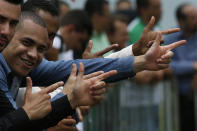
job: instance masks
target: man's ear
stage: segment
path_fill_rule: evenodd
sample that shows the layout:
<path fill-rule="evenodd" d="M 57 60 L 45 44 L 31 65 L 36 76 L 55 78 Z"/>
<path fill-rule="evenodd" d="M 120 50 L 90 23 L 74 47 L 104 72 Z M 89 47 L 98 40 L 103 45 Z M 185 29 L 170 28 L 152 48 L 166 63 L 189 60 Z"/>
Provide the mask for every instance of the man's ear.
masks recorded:
<path fill-rule="evenodd" d="M 140 8 L 139 11 L 139 13 L 144 15 L 147 11 L 146 8 Z"/>
<path fill-rule="evenodd" d="M 182 27 L 186 24 L 185 23 L 183 19 L 179 19 L 178 22 L 181 28 L 184 28 Z"/>
<path fill-rule="evenodd" d="M 109 41 L 113 43 L 114 41 L 113 36 L 114 38 L 113 33 L 106 32 L 107 36 L 109 40 Z"/>

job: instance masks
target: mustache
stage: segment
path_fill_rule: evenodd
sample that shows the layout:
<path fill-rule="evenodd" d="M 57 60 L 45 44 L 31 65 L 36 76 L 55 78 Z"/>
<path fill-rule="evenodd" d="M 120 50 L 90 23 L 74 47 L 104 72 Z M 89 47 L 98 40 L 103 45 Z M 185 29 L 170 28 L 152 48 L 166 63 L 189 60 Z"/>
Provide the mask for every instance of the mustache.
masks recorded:
<path fill-rule="evenodd" d="M 8 42 L 9 41 L 7 36 L 6 35 L 0 34 L 0 39 L 3 39 Z"/>

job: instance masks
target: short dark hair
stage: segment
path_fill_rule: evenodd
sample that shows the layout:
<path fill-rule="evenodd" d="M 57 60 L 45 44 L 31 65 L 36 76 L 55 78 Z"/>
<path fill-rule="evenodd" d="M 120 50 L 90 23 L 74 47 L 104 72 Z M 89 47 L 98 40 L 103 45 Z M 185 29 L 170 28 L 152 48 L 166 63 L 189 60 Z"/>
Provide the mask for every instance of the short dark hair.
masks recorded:
<path fill-rule="evenodd" d="M 48 0 L 28 0 L 28 1 L 24 3 L 22 7 L 22 11 L 29 11 L 36 12 L 38 10 L 43 10 L 50 13 L 52 16 L 57 16 L 59 15 L 59 11 L 58 9 L 52 1 Z"/>
<path fill-rule="evenodd" d="M 88 14 L 91 18 L 94 13 L 98 13 L 102 15 L 103 13 L 103 8 L 105 4 L 107 4 L 109 3 L 105 0 L 87 0 L 87 2 L 85 4 L 85 12 L 86 10 Z"/>
<path fill-rule="evenodd" d="M 136 0 L 136 2 L 138 13 L 140 9 L 143 8 L 147 8 L 149 6 L 150 2 L 150 0 Z"/>
<path fill-rule="evenodd" d="M 115 4 L 118 5 L 123 2 L 132 3 L 128 0 L 120 0 Z"/>
<path fill-rule="evenodd" d="M 55 5 L 58 10 L 60 9 L 59 6 L 59 0 L 51 0 L 51 2 Z"/>
<path fill-rule="evenodd" d="M 18 5 L 22 5 L 23 4 L 23 0 L 4 0 L 12 4 Z"/>
<path fill-rule="evenodd" d="M 24 20 L 28 19 L 34 22 L 34 23 L 39 25 L 45 28 L 46 28 L 46 25 L 44 21 L 40 16 L 33 12 L 25 11 L 23 13 L 22 11 L 20 18 L 19 19 L 19 23 L 17 25 L 16 30 L 17 30 L 21 27 L 23 27 L 23 24 Z"/>
<path fill-rule="evenodd" d="M 66 15 L 65 14 L 60 22 L 60 27 L 61 27 L 72 24 L 75 26 L 75 30 L 80 32 L 87 31 L 88 35 L 90 36 L 92 35 L 92 31 L 93 29 L 91 21 L 86 12 L 82 10 L 74 9 L 76 10 L 73 10 L 69 11 Z"/>
<path fill-rule="evenodd" d="M 125 15 L 119 14 L 112 14 L 110 18 L 110 23 L 107 29 L 107 33 L 114 34 L 116 30 L 115 27 L 115 22 L 118 21 L 124 22 L 126 24 L 130 23 L 129 22 L 128 16 L 127 18 Z"/>
<path fill-rule="evenodd" d="M 176 11 L 176 16 L 177 20 L 181 20 L 186 19 L 186 16 L 183 11 L 184 7 L 190 5 L 189 3 L 184 3 L 180 5 L 179 5 Z"/>
<path fill-rule="evenodd" d="M 63 5 L 67 6 L 68 7 L 69 7 L 68 3 L 64 2 L 66 1 L 58 0 L 51 0 L 57 8 L 59 11 L 60 13 L 60 7 Z"/>
<path fill-rule="evenodd" d="M 59 6 L 64 5 L 69 7 L 69 4 L 64 1 L 60 0 L 59 1 Z"/>

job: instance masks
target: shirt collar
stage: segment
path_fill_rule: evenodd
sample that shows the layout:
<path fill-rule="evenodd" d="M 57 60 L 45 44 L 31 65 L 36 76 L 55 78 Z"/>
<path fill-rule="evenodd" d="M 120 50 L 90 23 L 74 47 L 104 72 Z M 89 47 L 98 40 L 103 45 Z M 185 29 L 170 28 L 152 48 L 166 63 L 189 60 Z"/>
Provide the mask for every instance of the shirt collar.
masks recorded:
<path fill-rule="evenodd" d="M 1 64 L 3 69 L 4 69 L 6 75 L 7 77 L 10 73 L 11 74 L 12 71 L 11 70 L 4 57 L 0 52 L 0 64 Z"/>

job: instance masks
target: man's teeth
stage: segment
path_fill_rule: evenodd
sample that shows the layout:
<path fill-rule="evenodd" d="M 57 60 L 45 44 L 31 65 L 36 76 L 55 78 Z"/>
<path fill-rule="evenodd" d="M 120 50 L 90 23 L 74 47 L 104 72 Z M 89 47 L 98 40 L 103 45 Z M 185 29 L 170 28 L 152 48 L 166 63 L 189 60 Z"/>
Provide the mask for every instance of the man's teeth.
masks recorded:
<path fill-rule="evenodd" d="M 33 66 L 33 63 L 27 60 L 24 60 L 25 64 L 27 64 L 29 66 Z"/>

